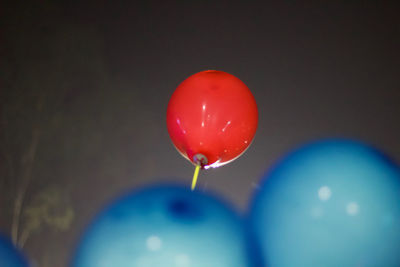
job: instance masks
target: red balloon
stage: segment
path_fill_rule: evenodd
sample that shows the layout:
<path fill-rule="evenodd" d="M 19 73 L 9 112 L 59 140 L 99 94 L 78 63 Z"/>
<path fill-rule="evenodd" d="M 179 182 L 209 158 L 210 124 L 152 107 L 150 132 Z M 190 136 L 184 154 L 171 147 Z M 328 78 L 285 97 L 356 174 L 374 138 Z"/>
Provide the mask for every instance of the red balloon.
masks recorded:
<path fill-rule="evenodd" d="M 202 168 L 218 167 L 228 163 L 241 155 L 248 147 L 252 141 L 256 131 L 258 122 L 258 114 L 256 102 L 253 95 L 245 84 L 233 75 L 221 71 L 209 70 L 197 73 L 184 80 L 177 88 L 170 99 L 167 110 L 167 126 L 170 137 L 177 150 L 186 158 L 196 165 L 200 164 Z"/>

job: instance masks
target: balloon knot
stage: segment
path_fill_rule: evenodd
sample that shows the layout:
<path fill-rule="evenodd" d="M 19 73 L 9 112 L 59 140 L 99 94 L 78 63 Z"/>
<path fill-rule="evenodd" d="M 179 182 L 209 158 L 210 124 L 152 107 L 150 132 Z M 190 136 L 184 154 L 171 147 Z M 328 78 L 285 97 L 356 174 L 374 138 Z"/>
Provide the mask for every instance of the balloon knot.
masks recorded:
<path fill-rule="evenodd" d="M 196 165 L 200 165 L 202 169 L 203 167 L 204 169 L 204 166 L 208 164 L 208 160 L 206 156 L 202 154 L 199 153 L 193 156 L 193 161 L 195 164 Z"/>

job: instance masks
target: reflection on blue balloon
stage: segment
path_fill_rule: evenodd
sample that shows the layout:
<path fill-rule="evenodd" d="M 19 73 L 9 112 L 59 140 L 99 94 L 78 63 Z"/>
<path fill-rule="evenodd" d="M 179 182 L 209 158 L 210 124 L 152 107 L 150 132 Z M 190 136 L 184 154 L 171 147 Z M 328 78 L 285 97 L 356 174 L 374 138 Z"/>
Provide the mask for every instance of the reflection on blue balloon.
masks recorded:
<path fill-rule="evenodd" d="M 97 217 L 85 233 L 79 246 L 73 263 L 75 267 L 203 267 L 243 267 L 250 266 L 246 236 L 244 232 L 242 220 L 230 209 L 223 203 L 214 198 L 198 192 L 192 192 L 186 188 L 177 186 L 160 186 L 150 188 L 129 194 L 115 202 Z"/>
<path fill-rule="evenodd" d="M 275 267 L 318 266 L 331 267 L 386 266 L 400 266 L 400 173 L 399 166 L 376 150 L 360 143 L 346 140 L 326 140 L 307 145 L 289 155 L 280 162 L 265 176 L 262 187 L 253 200 L 250 221 L 257 237 L 267 266 Z"/>
<path fill-rule="evenodd" d="M 0 266 L 3 267 L 28 267 L 28 263 L 26 259 L 22 254 L 22 253 L 18 251 L 7 237 L 0 235 Z"/>

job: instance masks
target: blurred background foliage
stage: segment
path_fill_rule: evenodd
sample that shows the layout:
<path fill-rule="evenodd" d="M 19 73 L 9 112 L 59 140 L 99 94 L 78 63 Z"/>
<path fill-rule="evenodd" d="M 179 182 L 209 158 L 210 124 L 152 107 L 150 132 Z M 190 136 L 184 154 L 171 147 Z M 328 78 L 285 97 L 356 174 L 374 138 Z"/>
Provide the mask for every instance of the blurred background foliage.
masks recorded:
<path fill-rule="evenodd" d="M 121 169 L 121 165 L 115 162 L 125 162 L 126 166 L 130 165 L 119 147 L 113 146 L 113 139 L 129 140 L 135 144 L 135 150 L 144 150 L 144 139 L 153 133 L 148 131 L 152 123 L 142 116 L 126 116 L 127 113 L 136 114 L 146 108 L 139 100 L 134 89 L 121 95 L 117 87 L 125 86 L 110 78 L 104 58 L 104 40 L 96 27 L 77 24 L 70 21 L 66 21 L 57 3 L 52 1 L 26 2 L 4 5 L 1 16 L 1 23 L 6 25 L 2 37 L 0 69 L 1 89 L 0 93 L 1 137 L 0 221 L 3 231 L 12 236 L 13 242 L 28 252 L 33 260 L 40 266 L 62 266 L 57 263 L 60 258 L 67 259 L 71 241 L 62 233 L 69 230 L 74 223 L 76 212 L 85 207 L 73 201 L 74 196 L 73 191 L 88 190 L 87 194 L 91 195 L 89 181 L 82 176 L 89 175 L 90 169 L 97 169 L 90 175 L 108 178 L 118 176 L 127 176 L 128 169 Z M 146 127 L 132 129 L 132 123 Z M 108 184 L 108 190 L 119 186 Z M 95 201 L 97 197 L 89 197 L 87 201 Z"/>

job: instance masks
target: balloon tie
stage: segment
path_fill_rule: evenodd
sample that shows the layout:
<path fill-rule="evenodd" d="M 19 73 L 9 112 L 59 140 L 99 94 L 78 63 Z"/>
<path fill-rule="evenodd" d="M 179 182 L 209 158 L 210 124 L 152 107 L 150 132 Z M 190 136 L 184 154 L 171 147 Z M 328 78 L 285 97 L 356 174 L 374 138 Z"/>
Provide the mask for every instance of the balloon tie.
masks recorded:
<path fill-rule="evenodd" d="M 199 164 L 197 164 L 195 170 L 193 177 L 192 182 L 191 190 L 193 191 L 195 189 L 196 185 L 199 172 L 199 171 L 201 167 L 201 165 Z"/>

